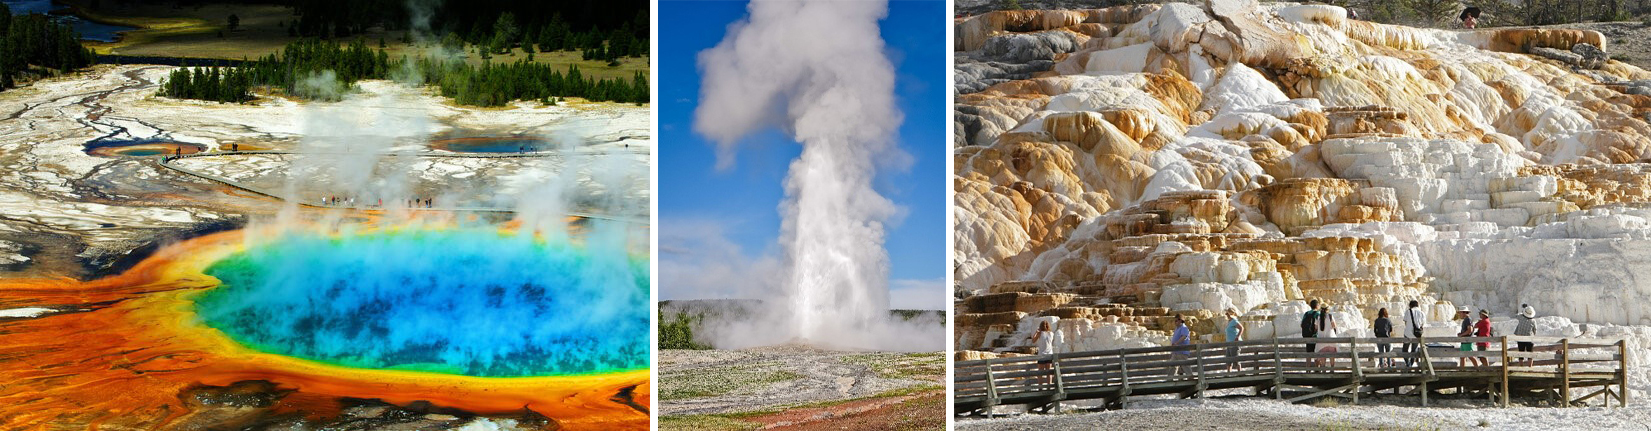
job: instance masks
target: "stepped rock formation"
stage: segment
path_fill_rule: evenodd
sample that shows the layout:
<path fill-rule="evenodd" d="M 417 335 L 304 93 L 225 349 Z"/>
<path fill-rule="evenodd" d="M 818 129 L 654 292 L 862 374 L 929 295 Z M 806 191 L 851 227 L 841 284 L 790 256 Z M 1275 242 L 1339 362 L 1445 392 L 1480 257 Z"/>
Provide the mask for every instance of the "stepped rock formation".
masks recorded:
<path fill-rule="evenodd" d="M 955 218 L 956 340 L 961 360 L 1031 352 L 1027 338 L 1040 321 L 1052 321 L 1063 331 L 1066 351 L 1165 344 L 1173 315 L 1186 315 L 1203 341 L 1222 341 L 1220 310 L 1236 308 L 1252 337 L 1295 336 L 1307 298 L 1334 303 L 1341 334 L 1365 336 L 1379 306 L 1397 313 L 1410 299 L 1423 302 L 1433 322 L 1428 334 L 1454 335 L 1453 309 L 1464 305 L 1507 317 L 1523 302 L 1552 317 L 1539 335 L 1575 335 L 1578 323 L 1594 324 L 1593 334 L 1630 335 L 1639 346 L 1651 341 L 1651 277 L 1638 277 L 1651 263 L 1651 98 L 1635 90 L 1651 84 L 1651 72 L 1603 56 L 1610 47 L 1597 31 L 1541 29 L 1431 30 L 1349 20 L 1341 7 L 1217 0 L 1198 5 L 1177 3 L 1088 10 L 998 11 L 956 19 Z"/>

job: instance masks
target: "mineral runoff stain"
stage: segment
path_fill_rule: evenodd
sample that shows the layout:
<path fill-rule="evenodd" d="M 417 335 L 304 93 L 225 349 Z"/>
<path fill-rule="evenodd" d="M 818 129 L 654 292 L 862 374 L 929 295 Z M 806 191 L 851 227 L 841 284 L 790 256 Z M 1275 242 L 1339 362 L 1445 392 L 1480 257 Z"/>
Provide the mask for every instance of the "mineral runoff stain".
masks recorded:
<path fill-rule="evenodd" d="M 647 280 L 634 275 L 604 282 L 640 284 L 637 310 L 600 312 L 599 308 L 629 303 L 624 294 L 600 304 L 578 304 L 594 292 L 574 287 L 572 295 L 552 293 L 552 283 L 578 279 L 577 269 L 547 279 L 541 293 L 521 273 L 494 279 L 495 287 L 472 293 L 440 289 L 436 284 L 486 272 L 493 267 L 450 252 L 456 243 L 494 251 L 509 249 L 500 265 L 541 265 L 535 269 L 577 268 L 594 258 L 578 256 L 576 248 L 501 237 L 489 239 L 483 232 L 373 232 L 355 238 L 307 237 L 274 238 L 273 233 L 242 230 L 204 236 L 166 247 L 121 275 L 84 283 L 63 278 L 0 281 L 0 307 L 79 305 L 87 311 L 0 322 L 0 423 L 9 429 L 58 429 L 82 424 L 88 428 L 164 428 L 198 419 L 183 395 L 202 386 L 226 387 L 252 381 L 270 382 L 287 394 L 270 409 L 322 421 L 339 416 L 343 399 L 374 399 L 395 405 L 428 404 L 482 414 L 511 414 L 527 410 L 556 420 L 562 429 L 647 429 L 650 404 L 645 349 L 637 356 L 628 343 L 581 345 L 587 352 L 609 349 L 610 355 L 584 363 L 564 355 L 532 360 L 530 342 L 505 342 L 506 334 L 459 334 L 474 327 L 450 326 L 496 300 L 503 315 L 492 324 L 500 331 L 538 340 L 577 340 L 588 327 L 561 323 L 537 326 L 518 320 L 535 311 L 557 309 L 550 319 L 590 313 L 619 322 L 640 313 L 642 331 L 647 329 Z M 297 276 L 273 276 L 259 271 L 294 269 L 276 266 L 275 255 L 331 249 L 381 253 L 378 258 L 403 258 L 430 267 L 364 282 L 306 271 Z M 420 278 L 403 289 L 428 291 L 396 297 L 408 302 L 391 306 L 384 290 L 392 283 Z M 302 342 L 281 338 L 301 329 L 296 320 L 307 318 L 317 341 Z M 262 330 L 249 330 L 237 318 L 294 319 Z M 282 277 L 298 277 L 322 292 L 288 291 Z M 621 337 L 632 323 L 613 323 L 601 337 Z M 360 265 L 366 260 L 331 254 L 332 265 Z M 369 318 L 344 318 L 352 306 L 374 310 Z M 549 298 L 548 304 L 505 306 L 504 301 L 533 302 L 536 295 Z M 265 305 L 252 304 L 271 295 L 292 297 Z M 307 310 L 274 306 L 314 302 Z M 628 258 L 620 266 L 647 268 Z M 524 255 L 540 250 L 552 252 L 538 258 Z M 353 340 L 375 340 L 359 346 Z"/>

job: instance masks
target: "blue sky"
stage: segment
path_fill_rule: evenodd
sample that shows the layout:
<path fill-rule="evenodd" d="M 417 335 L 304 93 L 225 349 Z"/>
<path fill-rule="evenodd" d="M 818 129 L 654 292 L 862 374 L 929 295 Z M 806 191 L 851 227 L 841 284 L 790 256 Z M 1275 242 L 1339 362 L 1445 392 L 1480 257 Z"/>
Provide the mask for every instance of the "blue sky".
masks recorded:
<path fill-rule="evenodd" d="M 718 171 L 715 144 L 692 132 L 693 114 L 701 87 L 695 60 L 698 53 L 721 42 L 728 25 L 746 16 L 745 1 L 663 1 L 659 2 L 659 200 L 660 270 L 660 299 L 747 297 L 753 289 L 774 288 L 781 221 L 778 208 L 784 196 L 782 185 L 790 162 L 799 156 L 802 147 L 776 128 L 755 133 L 742 140 L 733 167 Z M 890 260 L 891 305 L 897 308 L 943 309 L 948 298 L 943 278 L 946 272 L 946 190 L 951 181 L 945 170 L 951 142 L 944 129 L 949 118 L 945 106 L 946 53 L 950 45 L 944 34 L 950 18 L 942 0 L 890 1 L 888 17 L 880 23 L 887 54 L 897 67 L 896 91 L 905 119 L 899 130 L 899 147 L 913 159 L 909 168 L 879 170 L 875 188 L 902 208 L 904 216 L 890 222 L 885 243 Z"/>

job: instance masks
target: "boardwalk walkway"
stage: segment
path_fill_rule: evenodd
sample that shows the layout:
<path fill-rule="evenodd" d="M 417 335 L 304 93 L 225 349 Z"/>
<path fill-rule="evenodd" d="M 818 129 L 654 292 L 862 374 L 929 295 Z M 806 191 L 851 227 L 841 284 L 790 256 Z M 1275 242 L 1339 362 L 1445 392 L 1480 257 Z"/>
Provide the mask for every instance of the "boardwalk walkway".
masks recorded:
<path fill-rule="evenodd" d="M 1107 408 L 1122 408 L 1132 396 L 1175 395 L 1185 398 L 1202 397 L 1208 390 L 1253 388 L 1257 394 L 1298 403 L 1332 395 L 1357 403 L 1360 395 L 1386 391 L 1420 396 L 1425 407 L 1429 394 L 1445 389 L 1484 396 L 1504 407 L 1515 396 L 1546 398 L 1564 407 L 1602 396 L 1607 406 L 1614 397 L 1620 407 L 1629 403 L 1625 365 L 1629 355 L 1625 341 L 1585 340 L 1539 337 L 1426 337 L 1422 344 L 1430 346 L 1415 353 L 1403 353 L 1405 339 L 1388 338 L 1393 351 L 1378 354 L 1374 338 L 1278 339 L 1125 349 L 961 361 L 954 364 L 954 402 L 957 414 L 983 415 L 996 405 L 1023 405 L 1035 411 L 1057 411 L 1062 400 L 1099 400 Z M 1306 342 L 1337 346 L 1338 352 L 1306 352 Z M 1489 349 L 1466 352 L 1457 349 L 1460 342 L 1489 343 Z M 1458 358 L 1486 358 L 1490 365 L 1458 367 Z M 1517 342 L 1533 342 L 1533 352 L 1517 352 Z M 1377 366 L 1380 359 L 1392 359 L 1394 366 Z M 1418 364 L 1405 367 L 1405 358 L 1412 358 Z M 1230 347 L 1238 348 L 1236 356 L 1227 356 Z M 1229 363 L 1242 368 L 1228 371 Z"/>

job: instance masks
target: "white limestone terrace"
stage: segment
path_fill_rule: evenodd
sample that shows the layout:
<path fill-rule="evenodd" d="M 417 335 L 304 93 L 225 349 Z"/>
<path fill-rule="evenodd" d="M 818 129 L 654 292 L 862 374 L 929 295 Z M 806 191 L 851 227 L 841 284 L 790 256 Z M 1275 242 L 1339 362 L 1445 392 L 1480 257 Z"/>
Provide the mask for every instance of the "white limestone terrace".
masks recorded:
<path fill-rule="evenodd" d="M 1218 0 L 1089 10 L 999 11 L 956 19 L 957 89 L 954 260 L 961 317 L 977 326 L 956 328 L 958 348 L 1000 353 L 1022 352 L 1038 323 L 1053 322 L 1067 335 L 1067 351 L 1165 344 L 1160 322 L 1169 312 L 1195 316 L 1202 339 L 1219 342 L 1220 310 L 1237 307 L 1255 337 L 1294 336 L 1307 298 L 1332 299 L 1343 335 L 1369 336 L 1369 322 L 1378 306 L 1396 312 L 1414 298 L 1430 313 L 1429 335 L 1455 335 L 1454 308 L 1490 309 L 1501 333 L 1512 334 L 1511 315 L 1522 302 L 1537 306 L 1540 336 L 1626 337 L 1636 353 L 1630 387 L 1651 390 L 1644 359 L 1651 353 L 1651 276 L 1651 205 L 1651 99 L 1633 89 L 1651 84 L 1651 72 L 1616 61 L 1569 63 L 1528 53 L 1534 47 L 1570 50 L 1585 43 L 1609 50 L 1599 33 L 1579 30 L 1497 29 L 1472 32 L 1420 29 L 1349 20 L 1338 6 Z"/>
<path fill-rule="evenodd" d="M 112 158 L 87 155 L 84 144 L 101 137 L 120 140 L 156 140 L 200 144 L 206 153 L 228 151 L 234 143 L 242 149 L 297 151 L 320 140 L 338 145 L 359 144 L 386 151 L 441 152 L 422 147 L 427 137 L 502 136 L 540 137 L 594 153 L 613 152 L 644 168 L 640 186 L 631 185 L 624 198 L 647 202 L 646 166 L 652 146 L 651 115 L 647 106 L 569 100 L 554 106 L 521 102 L 502 108 L 471 108 L 452 105 L 427 89 L 410 89 L 387 81 L 361 81 L 352 95 L 339 103 L 311 103 L 270 96 L 249 104 L 226 104 L 158 97 L 155 91 L 173 67 L 100 65 L 87 70 L 0 93 L 0 170 L 0 246 L 0 262 L 16 276 L 90 276 L 111 270 L 131 250 L 195 232 L 237 226 L 249 216 L 275 214 L 283 204 L 247 193 L 235 193 L 217 183 L 161 167 L 148 157 Z M 395 165 L 433 190 L 455 182 L 454 189 L 515 187 L 516 194 L 556 176 L 557 163 L 513 159 L 431 158 Z M 268 182 L 285 167 L 271 158 L 247 155 L 202 157 L 178 161 L 217 172 L 261 176 Z M 646 211 L 646 204 L 630 207 Z"/>

